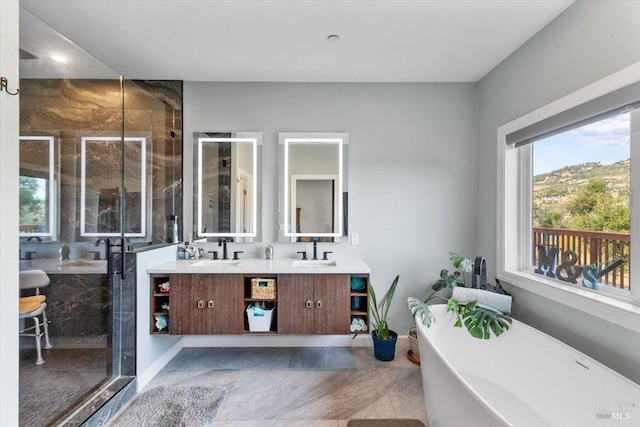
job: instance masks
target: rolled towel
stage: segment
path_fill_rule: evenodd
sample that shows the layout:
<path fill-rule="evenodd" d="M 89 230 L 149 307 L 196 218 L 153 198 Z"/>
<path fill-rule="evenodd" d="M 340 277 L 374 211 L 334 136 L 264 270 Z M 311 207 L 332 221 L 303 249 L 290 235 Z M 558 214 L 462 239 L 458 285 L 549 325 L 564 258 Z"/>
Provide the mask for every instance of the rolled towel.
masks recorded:
<path fill-rule="evenodd" d="M 508 295 L 495 293 L 485 290 L 461 287 L 454 287 L 453 289 L 452 298 L 456 299 L 459 303 L 465 304 L 475 300 L 482 307 L 494 309 L 504 314 L 510 314 L 511 311 L 512 297 Z"/>

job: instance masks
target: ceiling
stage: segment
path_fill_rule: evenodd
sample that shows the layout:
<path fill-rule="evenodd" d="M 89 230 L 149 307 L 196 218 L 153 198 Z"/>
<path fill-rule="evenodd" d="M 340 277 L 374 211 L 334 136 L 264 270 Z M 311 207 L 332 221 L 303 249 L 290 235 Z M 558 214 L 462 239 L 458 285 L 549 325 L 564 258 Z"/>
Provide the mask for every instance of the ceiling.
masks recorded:
<path fill-rule="evenodd" d="M 508 0 L 388 1 L 344 0 L 322 1 L 305 0 L 289 1 L 263 0 L 244 1 L 190 0 L 91 0 L 20 0 L 23 7 L 112 69 L 130 79 L 175 79 L 189 81 L 361 82 L 476 82 L 573 3 L 573 0 Z M 55 42 L 56 37 L 44 37 L 38 41 L 35 32 L 21 22 L 21 47 L 25 39 L 46 58 L 49 43 Z M 334 33 L 340 36 L 339 42 L 331 43 L 326 38 Z M 66 66 L 73 69 L 75 59 L 71 58 Z"/>

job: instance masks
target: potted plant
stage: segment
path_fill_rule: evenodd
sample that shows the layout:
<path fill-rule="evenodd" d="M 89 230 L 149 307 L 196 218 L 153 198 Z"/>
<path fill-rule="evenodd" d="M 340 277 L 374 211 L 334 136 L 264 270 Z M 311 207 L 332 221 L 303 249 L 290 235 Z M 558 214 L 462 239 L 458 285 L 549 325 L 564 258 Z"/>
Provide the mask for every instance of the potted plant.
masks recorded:
<path fill-rule="evenodd" d="M 473 266 L 472 261 L 453 252 L 448 252 L 449 258 L 456 269 L 451 273 L 446 269 L 441 270 L 439 279 L 432 284 L 430 294 L 422 301 L 414 297 L 407 298 L 408 307 L 413 318 L 418 314 L 424 324 L 429 327 L 434 319 L 429 307 L 429 303 L 436 298 L 441 298 L 447 300 L 437 293 L 446 288 L 452 288 L 456 286 L 465 286 L 466 280 L 465 273 L 471 273 Z M 418 364 L 420 363 L 420 358 L 417 334 L 415 327 L 412 327 L 406 332 L 409 340 L 410 350 L 407 354 L 407 358 L 411 361 Z"/>
<path fill-rule="evenodd" d="M 460 327 L 464 325 L 472 336 L 478 338 L 489 339 L 491 330 L 497 336 L 508 329 L 511 321 L 509 317 L 496 312 L 490 309 L 478 306 L 475 300 L 464 305 L 452 298 L 450 298 L 447 311 L 452 313 L 458 317 L 455 326 Z M 440 277 L 431 287 L 431 293 L 422 301 L 414 297 L 409 297 L 407 303 L 412 316 L 420 319 L 425 326 L 430 327 L 434 319 L 428 304 L 435 298 L 444 298 L 437 293 L 443 289 L 459 286 L 466 287 L 466 273 L 473 273 L 473 261 L 453 252 L 448 252 L 449 258 L 456 270 L 451 273 L 446 269 L 441 270 Z M 413 339 L 410 333 L 412 328 L 408 332 L 411 349 L 411 354 L 407 354 L 408 359 L 419 364 L 420 353 L 413 350 L 412 341 L 415 338 L 415 345 L 417 349 L 417 335 Z M 493 289 L 501 289 L 498 285 Z M 497 277 L 496 284 L 500 285 Z"/>
<path fill-rule="evenodd" d="M 370 288 L 370 307 L 373 319 L 372 325 L 373 327 L 372 336 L 374 347 L 374 354 L 377 359 L 383 361 L 390 361 L 394 359 L 397 337 L 397 333 L 389 329 L 388 320 L 388 313 L 399 279 L 399 275 L 395 277 L 391 286 L 379 304 L 373 287 Z"/>

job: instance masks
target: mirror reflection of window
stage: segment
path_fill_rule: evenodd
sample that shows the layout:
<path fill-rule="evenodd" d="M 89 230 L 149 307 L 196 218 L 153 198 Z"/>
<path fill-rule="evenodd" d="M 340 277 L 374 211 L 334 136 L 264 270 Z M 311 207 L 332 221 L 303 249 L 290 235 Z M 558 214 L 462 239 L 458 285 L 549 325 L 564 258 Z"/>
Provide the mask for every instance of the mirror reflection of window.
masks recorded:
<path fill-rule="evenodd" d="M 56 210 L 55 149 L 54 136 L 20 136 L 20 141 L 19 214 L 20 237 L 33 237 L 55 239 L 56 229 Z"/>
<path fill-rule="evenodd" d="M 198 237 L 230 237 L 236 242 L 252 242 L 257 235 L 257 188 L 258 182 L 257 169 L 258 147 L 261 143 L 261 133 L 244 133 L 198 132 L 193 135 L 196 142 L 197 160 L 195 181 L 196 191 L 195 209 Z"/>
<path fill-rule="evenodd" d="M 83 137 L 81 155 L 81 236 L 120 236 L 122 181 L 121 177 L 122 141 L 120 137 Z M 147 170 L 146 166 L 147 138 L 141 137 L 125 137 L 125 177 L 124 182 L 126 194 L 125 201 L 126 207 L 125 237 L 144 237 L 146 233 L 146 204 Z"/>

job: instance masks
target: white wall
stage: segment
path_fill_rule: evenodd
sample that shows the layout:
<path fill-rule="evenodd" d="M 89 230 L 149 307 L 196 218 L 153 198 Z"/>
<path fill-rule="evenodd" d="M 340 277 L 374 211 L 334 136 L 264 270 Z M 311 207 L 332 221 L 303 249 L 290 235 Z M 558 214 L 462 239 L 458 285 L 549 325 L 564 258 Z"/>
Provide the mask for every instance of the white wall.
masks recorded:
<path fill-rule="evenodd" d="M 481 80 L 478 84 L 478 205 L 476 251 L 496 257 L 496 153 L 497 127 L 640 60 L 640 2 L 623 1 L 583 2 L 578 1 Z M 610 323 L 517 288 L 509 287 L 514 297 L 514 313 L 516 317 L 558 338 L 615 369 L 635 381 L 640 383 L 640 334 L 614 325 Z M 490 278 L 494 273 L 495 263 L 489 262 Z"/>
<path fill-rule="evenodd" d="M 0 370 L 0 423 L 3 427 L 18 425 L 18 368 L 19 364 L 18 353 L 18 265 L 16 261 L 18 254 L 18 181 L 18 164 L 15 160 L 19 157 L 19 96 L 12 96 L 3 91 L 0 95 L 0 183 L 0 246 L 0 288 L 2 292 L 0 299 Z M 14 92 L 19 85 L 18 77 L 19 15 L 19 1 L 0 1 L 0 76 L 7 78 L 10 92 Z"/>
<path fill-rule="evenodd" d="M 150 280 L 147 270 L 153 266 L 176 259 L 176 246 L 169 246 L 163 248 L 141 252 L 136 255 L 137 316 L 136 321 L 136 363 L 137 385 L 138 391 L 143 388 L 182 347 L 180 336 L 160 335 L 150 335 L 150 317 L 151 313 L 150 286 Z"/>
<path fill-rule="evenodd" d="M 441 84 L 347 84 L 239 83 L 184 82 L 185 221 L 191 221 L 192 203 L 189 190 L 192 185 L 192 135 L 194 131 L 262 131 L 263 135 L 262 204 L 262 244 L 243 244 L 244 256 L 264 257 L 264 245 L 276 241 L 277 201 L 278 132 L 349 132 L 349 232 L 360 234 L 360 246 L 323 243 L 320 250 L 333 250 L 335 257 L 350 254 L 362 257 L 372 270 L 371 279 L 378 293 L 386 291 L 396 274 L 401 274 L 400 284 L 391 310 L 391 326 L 403 335 L 412 322 L 406 307 L 406 297 L 413 295 L 423 297 L 441 269 L 449 266 L 447 251 L 454 250 L 473 257 L 476 201 L 474 180 L 476 176 L 476 136 L 475 83 Z M 310 249 L 311 243 L 275 244 L 275 257 L 295 257 L 297 250 Z"/>

